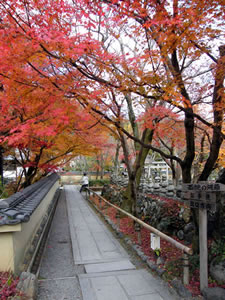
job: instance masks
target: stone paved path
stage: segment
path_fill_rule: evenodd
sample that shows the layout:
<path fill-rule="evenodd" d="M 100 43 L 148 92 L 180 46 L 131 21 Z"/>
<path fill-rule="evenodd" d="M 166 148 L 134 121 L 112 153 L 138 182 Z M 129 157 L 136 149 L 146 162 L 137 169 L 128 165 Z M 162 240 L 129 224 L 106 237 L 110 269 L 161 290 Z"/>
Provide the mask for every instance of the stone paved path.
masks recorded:
<path fill-rule="evenodd" d="M 101 262 L 107 262 L 118 261 L 128 257 L 127 253 L 125 251 L 118 242 L 113 236 L 110 232 L 93 212 L 81 195 L 77 193 L 76 187 L 72 186 L 66 186 L 66 196 L 68 208 L 68 212 L 73 250 L 74 260 L 75 264 L 81 264 Z"/>
<path fill-rule="evenodd" d="M 125 250 L 103 222 L 99 218 L 79 192 L 78 187 L 70 185 L 64 186 L 65 192 L 65 198 L 60 200 L 54 219 L 53 225 L 40 270 L 39 293 L 38 300 L 61 300 L 65 299 L 70 300 L 156 300 L 169 300 L 182 299 L 174 294 L 172 295 L 166 285 L 159 278 L 155 278 L 147 269 L 136 269 L 135 265 L 131 262 L 129 254 Z M 67 215 L 66 211 L 65 200 L 67 204 Z"/>

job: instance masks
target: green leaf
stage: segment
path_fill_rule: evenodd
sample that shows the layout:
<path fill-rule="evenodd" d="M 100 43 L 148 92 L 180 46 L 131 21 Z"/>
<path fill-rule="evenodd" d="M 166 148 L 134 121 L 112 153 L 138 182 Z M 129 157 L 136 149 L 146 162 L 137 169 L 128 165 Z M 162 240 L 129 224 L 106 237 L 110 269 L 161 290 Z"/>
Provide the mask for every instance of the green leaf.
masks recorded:
<path fill-rule="evenodd" d="M 12 282 L 11 276 L 7 281 L 8 286 L 9 286 L 13 283 Z"/>

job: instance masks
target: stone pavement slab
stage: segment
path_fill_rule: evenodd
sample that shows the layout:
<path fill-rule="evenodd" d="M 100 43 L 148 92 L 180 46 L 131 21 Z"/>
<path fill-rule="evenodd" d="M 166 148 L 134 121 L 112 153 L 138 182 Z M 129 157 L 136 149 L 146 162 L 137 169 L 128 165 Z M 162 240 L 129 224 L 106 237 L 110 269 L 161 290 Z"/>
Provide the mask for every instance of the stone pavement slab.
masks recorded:
<path fill-rule="evenodd" d="M 70 229 L 72 244 L 74 259 L 75 264 L 88 264 L 86 263 L 109 262 L 122 260 L 129 257 L 123 248 L 119 243 L 113 236 L 112 234 L 85 201 L 80 193 L 78 193 L 78 188 L 74 186 L 67 185 L 65 188 L 67 201 L 69 222 L 70 224 Z"/>
<path fill-rule="evenodd" d="M 60 278 L 48 280 L 39 280 L 39 285 L 38 298 L 36 299 L 45 300 L 82 300 L 82 295 L 80 294 L 80 290 L 77 286 L 77 280 L 75 276 L 75 278 L 71 278 L 65 277 L 67 278 Z"/>
<path fill-rule="evenodd" d="M 88 264 L 84 266 L 86 271 L 86 273 L 91 273 L 106 272 L 117 271 L 121 270 L 136 269 L 136 267 L 128 260 L 122 260 L 124 261 L 119 261 L 106 263 Z"/>
<path fill-rule="evenodd" d="M 130 271 L 106 272 L 100 273 L 84 274 L 78 275 L 80 283 L 83 296 L 83 300 L 126 300 L 175 300 L 166 289 L 165 287 L 158 283 L 156 279 L 148 272 L 145 270 L 128 270 Z"/>

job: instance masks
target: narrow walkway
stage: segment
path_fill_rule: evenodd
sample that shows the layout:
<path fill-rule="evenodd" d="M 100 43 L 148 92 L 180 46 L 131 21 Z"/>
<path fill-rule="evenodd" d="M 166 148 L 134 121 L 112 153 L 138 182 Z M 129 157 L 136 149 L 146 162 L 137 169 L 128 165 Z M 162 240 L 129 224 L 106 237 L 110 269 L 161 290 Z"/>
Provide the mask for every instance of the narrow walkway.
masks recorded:
<path fill-rule="evenodd" d="M 76 188 L 73 186 L 66 186 L 66 194 L 70 227 L 70 230 L 72 241 L 74 260 L 74 264 L 98 263 L 109 262 L 121 260 L 128 257 L 127 253 L 125 251 L 118 242 L 107 229 L 99 219 L 93 212 L 84 200 L 82 196 L 76 192 Z"/>
<path fill-rule="evenodd" d="M 80 194 L 76 186 L 67 185 L 65 188 L 65 193 L 60 199 L 53 222 L 52 227 L 42 263 L 40 273 L 38 300 L 61 300 L 65 299 L 70 300 L 170 300 L 181 299 L 171 294 L 161 279 L 156 278 L 149 272 L 145 269 L 136 269 L 135 265 L 130 261 L 128 254 Z M 68 215 L 67 215 L 65 201 L 67 204 Z"/>

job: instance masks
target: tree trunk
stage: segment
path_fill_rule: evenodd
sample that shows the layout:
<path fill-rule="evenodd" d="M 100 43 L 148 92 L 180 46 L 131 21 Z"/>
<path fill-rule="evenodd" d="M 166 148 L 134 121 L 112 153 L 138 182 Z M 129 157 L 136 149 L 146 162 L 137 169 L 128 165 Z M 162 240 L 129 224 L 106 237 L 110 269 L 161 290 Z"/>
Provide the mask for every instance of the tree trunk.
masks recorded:
<path fill-rule="evenodd" d="M 96 159 L 97 165 L 96 179 L 97 180 L 99 176 L 100 172 L 99 167 L 101 166 L 99 165 L 100 163 L 97 155 Z"/>
<path fill-rule="evenodd" d="M 44 150 L 44 148 L 43 146 L 40 150 L 39 155 L 38 153 L 35 157 L 34 163 L 36 164 L 33 166 L 31 166 L 29 167 L 27 172 L 25 172 L 25 180 L 22 185 L 22 188 L 24 188 L 32 184 L 33 182 L 33 180 L 38 171 L 38 165 L 40 161 L 42 154 Z"/>
<path fill-rule="evenodd" d="M 137 189 L 136 182 L 134 174 L 132 174 L 129 178 L 128 186 L 123 194 L 123 202 L 121 207 L 128 212 L 136 216 L 136 212 L 137 194 Z"/>
<path fill-rule="evenodd" d="M 215 237 L 219 237 L 217 238 L 220 239 L 223 237 L 225 237 L 225 207 L 223 199 L 225 195 L 224 196 L 224 192 L 222 193 L 221 193 L 219 201 L 217 201 L 217 205 L 216 212 L 215 221 L 213 225 L 214 232 L 213 232 Z M 225 184 L 225 168 L 223 168 L 223 169 L 220 173 L 218 179 L 215 181 L 222 184 Z"/>
<path fill-rule="evenodd" d="M 220 58 L 217 65 L 215 77 L 215 82 L 212 102 L 213 106 L 214 121 L 213 134 L 210 150 L 210 153 L 203 170 L 200 176 L 199 181 L 204 181 L 208 179 L 208 177 L 212 171 L 218 157 L 220 148 L 223 141 L 221 134 L 223 124 L 224 116 L 224 103 L 223 92 L 224 88 L 225 68 L 225 45 L 219 47 L 220 54 Z"/>
<path fill-rule="evenodd" d="M 221 134 L 223 123 L 224 110 L 224 106 L 222 94 L 222 91 L 224 87 L 225 67 L 224 56 L 225 58 L 225 45 L 219 47 L 220 53 L 220 57 L 218 60 L 215 76 L 215 80 L 213 96 L 212 103 L 213 104 L 214 122 L 212 141 L 211 143 L 209 155 L 202 172 L 199 178 L 199 181 L 206 181 L 211 173 L 216 162 L 218 157 L 220 148 L 223 140 Z M 217 225 L 219 226 L 217 233 L 220 229 L 224 234 L 225 230 L 224 223 L 225 216 L 224 206 L 221 206 L 221 200 L 219 203 L 219 207 L 217 210 L 218 216 Z M 193 209 L 193 219 L 198 225 L 198 219 L 196 215 L 196 210 Z M 217 182 L 221 182 L 223 178 L 219 178 Z M 196 251 L 195 246 L 193 243 L 193 251 Z"/>
<path fill-rule="evenodd" d="M 34 177 L 36 174 L 37 170 L 36 168 L 32 166 L 33 167 L 29 167 L 27 172 L 25 176 L 25 180 L 22 184 L 21 187 L 24 188 L 25 188 L 31 185 L 34 182 L 32 182 Z"/>
<path fill-rule="evenodd" d="M 100 166 L 101 170 L 100 177 L 102 180 L 104 176 L 104 162 L 103 155 L 101 152 L 100 157 Z"/>
<path fill-rule="evenodd" d="M 135 162 L 133 166 L 132 167 L 132 172 L 128 172 L 129 179 L 128 186 L 126 190 L 123 195 L 124 197 L 122 205 L 122 208 L 129 212 L 130 212 L 136 216 L 137 216 L 137 192 L 140 182 L 144 167 L 146 158 L 149 152 L 149 149 L 143 147 L 142 146 L 140 150 L 137 154 Z M 152 141 L 153 135 L 153 131 L 148 129 L 145 129 L 143 133 L 142 139 L 144 143 L 149 143 Z"/>
<path fill-rule="evenodd" d="M 117 174 L 118 174 L 119 166 L 119 155 L 120 145 L 121 144 L 117 143 L 115 156 L 114 163 L 114 173 Z"/>

